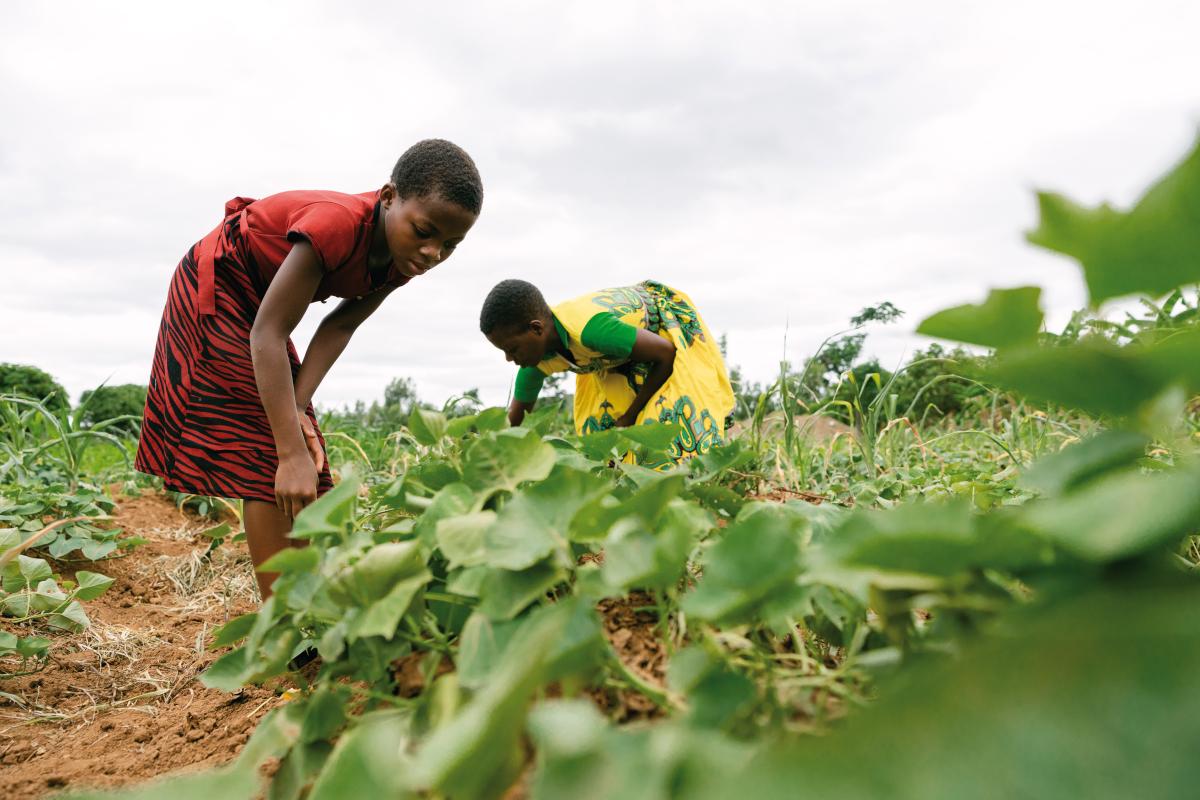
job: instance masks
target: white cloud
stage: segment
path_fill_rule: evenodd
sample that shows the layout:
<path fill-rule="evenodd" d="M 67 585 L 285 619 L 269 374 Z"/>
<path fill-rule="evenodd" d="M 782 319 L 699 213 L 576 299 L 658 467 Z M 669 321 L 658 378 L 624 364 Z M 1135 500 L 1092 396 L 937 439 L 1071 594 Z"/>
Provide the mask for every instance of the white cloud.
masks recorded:
<path fill-rule="evenodd" d="M 1185 2 L 1043 2 L 995 4 L 942 2 L 813 4 L 615 3 L 474 3 L 406 8 L 386 3 L 25 4 L 8 8 L 0 42 L 0 208 L 0 314 L 8 332 L 0 357 L 47 367 L 76 394 L 102 380 L 145 381 L 169 274 L 186 248 L 215 225 L 225 200 L 299 187 L 362 191 L 382 184 L 400 150 L 425 135 L 447 136 L 465 146 L 479 162 L 488 192 L 483 217 L 453 261 L 395 294 L 365 327 L 317 394 L 326 406 L 376 399 L 392 376 L 410 375 L 433 401 L 477 385 L 492 402 L 507 395 L 511 371 L 476 332 L 477 306 L 495 280 L 518 275 L 538 283 L 551 299 L 652 276 L 689 291 L 749 378 L 768 381 L 784 353 L 797 362 L 864 305 L 888 299 L 909 312 L 900 325 L 874 335 L 866 347 L 889 363 L 923 342 L 903 332 L 938 307 L 981 299 L 990 285 L 1043 284 L 1052 323 L 1060 324 L 1084 296 L 1072 264 L 1024 245 L 1020 233 L 1034 222 L 1033 186 L 1061 189 L 1083 200 L 1128 202 L 1190 145 L 1200 118 L 1200 53 L 1193 43 L 1200 7 Z M 306 341 L 325 307 L 315 306 L 296 335 Z"/>

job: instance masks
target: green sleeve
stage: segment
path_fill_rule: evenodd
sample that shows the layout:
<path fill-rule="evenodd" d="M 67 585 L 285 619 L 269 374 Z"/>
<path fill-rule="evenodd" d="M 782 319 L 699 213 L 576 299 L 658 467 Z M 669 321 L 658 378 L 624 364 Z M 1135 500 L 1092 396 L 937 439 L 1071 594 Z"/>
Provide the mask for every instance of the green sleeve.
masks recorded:
<path fill-rule="evenodd" d="M 623 322 L 610 312 L 599 312 L 587 322 L 581 333 L 581 342 L 586 347 L 609 356 L 628 358 L 632 352 L 638 328 Z"/>
<path fill-rule="evenodd" d="M 546 376 L 542 371 L 535 367 L 520 367 L 516 377 L 514 392 L 514 398 L 525 403 L 531 403 L 536 402 Z"/>

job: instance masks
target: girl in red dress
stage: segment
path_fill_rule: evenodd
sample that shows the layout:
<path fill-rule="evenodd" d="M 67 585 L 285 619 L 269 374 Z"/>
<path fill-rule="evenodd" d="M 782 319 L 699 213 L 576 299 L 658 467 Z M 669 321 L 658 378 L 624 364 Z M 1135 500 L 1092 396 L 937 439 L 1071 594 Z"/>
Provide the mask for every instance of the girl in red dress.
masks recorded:
<path fill-rule="evenodd" d="M 243 522 L 254 566 L 293 543 L 287 536 L 296 514 L 332 486 L 323 443 L 311 402 L 315 390 L 358 328 L 392 291 L 448 259 L 480 213 L 483 191 L 479 174 L 469 154 L 445 139 L 418 142 L 400 157 L 387 184 L 375 192 L 290 191 L 257 200 L 237 198 L 226 204 L 224 222 L 189 250 L 174 272 L 158 336 L 136 464 L 137 470 L 163 477 L 165 487 L 179 492 L 243 499 Z M 342 298 L 320 324 L 302 361 L 289 337 L 311 302 Z M 276 575 L 256 573 L 264 599 Z"/>

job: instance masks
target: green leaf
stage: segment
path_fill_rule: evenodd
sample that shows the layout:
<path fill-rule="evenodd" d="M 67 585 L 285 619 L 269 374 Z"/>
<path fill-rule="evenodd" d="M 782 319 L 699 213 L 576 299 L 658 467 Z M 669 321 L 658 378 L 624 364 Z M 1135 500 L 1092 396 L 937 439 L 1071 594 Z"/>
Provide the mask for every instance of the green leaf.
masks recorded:
<path fill-rule="evenodd" d="M 507 410 L 500 407 L 492 407 L 482 410 L 477 416 L 475 426 L 481 433 L 492 432 L 503 430 L 508 427 Z"/>
<path fill-rule="evenodd" d="M 1200 469 L 1178 469 L 1174 473 L 1144 475 L 1134 471 L 1106 475 L 1063 497 L 1029 505 L 1022 517 L 1022 522 L 1075 555 L 1092 561 L 1107 562 L 1141 554 L 1176 542 L 1200 526 Z"/>
<path fill-rule="evenodd" d="M 500 490 L 514 492 L 522 482 L 534 480 L 541 480 L 549 474 L 555 463 L 555 450 L 532 431 L 516 428 L 482 437 L 474 442 L 466 452 L 463 474 L 463 481 L 477 491 L 490 493 Z"/>
<path fill-rule="evenodd" d="M 653 527 L 662 513 L 684 488 L 686 479 L 682 474 L 664 475 L 655 473 L 654 477 L 645 483 L 629 496 L 622 499 L 606 496 L 600 496 L 581 506 L 571 521 L 569 533 L 572 541 L 589 542 L 603 539 L 617 520 L 629 516 L 635 516 L 648 526 Z"/>
<path fill-rule="evenodd" d="M 1179 286 L 1200 282 L 1200 146 L 1199 142 L 1181 163 L 1147 191 L 1129 212 L 1118 212 L 1106 204 L 1095 208 L 1085 208 L 1059 195 L 1044 192 L 1038 194 L 1040 220 L 1038 228 L 1026 235 L 1031 243 L 1071 256 L 1081 262 L 1092 305 L 1107 299 L 1135 293 L 1161 295 Z"/>
<path fill-rule="evenodd" d="M 547 561 L 519 572 L 497 569 L 493 569 L 484 580 L 481 592 L 480 611 L 492 619 L 499 620 L 511 619 L 531 604 L 541 598 L 552 588 L 566 578 L 566 572 Z"/>
<path fill-rule="evenodd" d="M 447 421 L 446 434 L 450 437 L 456 439 L 460 438 L 467 434 L 472 428 L 477 418 L 477 414 L 471 414 L 452 418 Z"/>
<path fill-rule="evenodd" d="M 621 453 L 616 450 L 622 438 L 618 430 L 614 428 L 594 432 L 578 437 L 579 444 L 585 455 L 594 461 L 605 461 L 614 457 L 620 457 Z"/>
<path fill-rule="evenodd" d="M 679 435 L 679 426 L 671 423 L 648 422 L 643 424 L 615 429 L 622 437 L 643 447 L 650 452 L 664 452 Z"/>
<path fill-rule="evenodd" d="M 320 561 L 320 553 L 317 547 L 311 546 L 305 547 L 287 547 L 273 555 L 256 568 L 258 572 L 287 574 L 299 572 L 307 573 L 316 571 Z"/>
<path fill-rule="evenodd" d="M 445 416 L 439 412 L 425 409 L 414 405 L 408 421 L 408 428 L 419 443 L 428 446 L 435 444 L 445 436 L 447 431 L 447 421 Z"/>
<path fill-rule="evenodd" d="M 91 624 L 81 604 L 77 601 L 71 601 L 65 608 L 58 612 L 50 615 L 47 619 L 47 624 L 52 627 L 75 632 L 81 631 Z"/>
<path fill-rule="evenodd" d="M 695 589 L 684 596 L 681 606 L 685 612 L 700 619 L 714 622 L 752 619 L 755 608 L 768 600 L 771 595 L 793 585 L 800 571 L 800 545 L 807 523 L 802 518 L 762 513 L 739 519 L 727 527 L 724 537 L 709 551 L 704 560 L 704 573 Z"/>
<path fill-rule="evenodd" d="M 118 543 L 114 541 L 98 541 L 93 539 L 85 541 L 82 545 L 81 549 L 83 556 L 93 561 L 105 558 L 114 552 L 118 547 Z"/>
<path fill-rule="evenodd" d="M 1102 474 L 1133 464 L 1144 456 L 1149 442 L 1144 434 L 1123 430 L 1110 430 L 1072 445 L 1050 456 L 1040 459 L 1021 477 L 1020 484 L 1048 496 L 1058 495 L 1071 490 Z"/>
<path fill-rule="evenodd" d="M 257 613 L 253 612 L 236 617 L 214 630 L 212 643 L 208 647 L 214 649 L 229 646 L 246 637 L 256 623 L 258 617 Z"/>
<path fill-rule="evenodd" d="M 954 658 L 914 662 L 874 703 L 850 716 L 828 736 L 787 738 L 748 764 L 725 769 L 693 796 L 701 800 L 735 797 L 793 798 L 801 786 L 805 796 L 827 798 L 955 799 L 960 798 L 1133 798 L 1154 800 L 1192 796 L 1200 776 L 1195 754 L 1200 698 L 1194 686 L 1200 663 L 1200 590 L 1194 582 L 1157 574 L 1142 583 L 1121 582 L 1087 591 L 1053 605 L 1042 604 L 1010 613 L 1003 635 L 970 640 Z"/>
<path fill-rule="evenodd" d="M 416 541 L 401 542 L 386 542 L 374 545 L 363 553 L 355 563 L 341 568 L 330 582 L 330 588 L 336 593 L 342 593 L 355 598 L 363 604 L 372 603 L 388 595 L 397 583 L 415 577 L 428 575 L 425 566 L 425 559 Z"/>
<path fill-rule="evenodd" d="M 635 517 L 626 518 L 614 526 L 604 545 L 605 558 L 602 573 L 606 583 L 614 589 L 624 592 L 634 588 L 665 589 L 674 585 L 682 577 L 687 565 L 687 557 L 700 537 L 712 525 L 709 516 L 693 505 L 676 500 L 661 516 L 656 528 L 649 528 Z"/>
<path fill-rule="evenodd" d="M 451 569 L 463 566 L 477 566 L 487 563 L 485 543 L 485 533 L 493 525 L 497 516 L 495 512 L 488 510 L 445 518 L 437 523 L 436 538 L 438 547 L 448 560 Z"/>
<path fill-rule="evenodd" d="M 201 532 L 201 535 L 211 539 L 223 539 L 231 534 L 232 528 L 228 522 L 225 522 Z"/>
<path fill-rule="evenodd" d="M 525 624 L 525 620 L 513 620 L 497 621 L 476 610 L 467 621 L 463 628 L 459 641 L 459 649 L 456 658 L 457 675 L 462 686 L 469 689 L 476 689 L 484 685 L 497 669 L 509 643 L 515 633 Z"/>
<path fill-rule="evenodd" d="M 608 727 L 607 721 L 591 701 L 581 700 L 552 700 L 541 703 L 531 711 L 528 721 L 530 732 L 534 739 L 543 745 L 538 750 L 552 758 L 575 758 L 587 755 L 602 746 Z"/>
<path fill-rule="evenodd" d="M 360 481 L 356 476 L 350 476 L 345 478 L 324 495 L 303 510 L 295 519 L 289 537 L 299 539 L 310 539 L 321 535 L 344 534 L 352 518 Z"/>
<path fill-rule="evenodd" d="M 418 518 L 415 531 L 420 541 L 426 546 L 432 548 L 436 543 L 436 529 L 441 520 L 465 514 L 474 509 L 476 501 L 476 495 L 465 483 L 455 482 L 443 487 L 434 497 L 428 508 Z"/>
<path fill-rule="evenodd" d="M 1041 289 L 1037 287 L 1022 287 L 1013 289 L 993 289 L 982 305 L 967 304 L 943 310 L 925 319 L 917 328 L 917 333 L 939 338 L 996 348 L 1004 348 L 1035 342 L 1042 325 L 1043 315 L 1039 305 Z"/>
<path fill-rule="evenodd" d="M 413 796 L 406 786 L 406 773 L 399 744 L 409 738 L 411 724 L 409 710 L 388 710 L 367 713 L 340 738 L 319 777 L 308 795 L 308 800 L 344 800 L 348 798 L 395 798 L 399 800 Z"/>
<path fill-rule="evenodd" d="M 114 583 L 114 579 L 100 574 L 81 570 L 76 573 L 77 588 L 74 593 L 77 599 L 85 601 L 94 599 L 104 593 Z"/>
<path fill-rule="evenodd" d="M 393 637 L 401 620 L 419 591 L 429 582 L 432 577 L 428 571 L 422 570 L 419 574 L 397 581 L 386 595 L 366 608 L 348 627 L 346 640 L 351 643 L 360 638 L 379 636 L 389 640 Z"/>
<path fill-rule="evenodd" d="M 546 657 L 561 634 L 567 619 L 567 609 L 551 609 L 551 613 L 540 615 L 534 623 L 522 627 L 490 682 L 473 697 L 456 716 L 435 730 L 416 755 L 412 771 L 415 788 L 439 791 L 446 796 L 467 799 L 499 796 L 520 774 L 524 760 L 520 745 L 525 710 L 533 694 L 543 681 Z"/>
<path fill-rule="evenodd" d="M 1008 353 L 984 370 L 987 380 L 1038 401 L 1056 403 L 1096 415 L 1128 416 L 1164 390 L 1169 382 L 1152 366 L 1130 349 L 1118 348 L 1106 342 L 1089 341 L 1063 347 L 1027 349 Z"/>
<path fill-rule="evenodd" d="M 607 478 L 559 464 L 555 466 L 547 478 L 532 485 L 515 496 L 505 505 L 484 537 L 486 548 L 486 564 L 510 570 L 520 570 L 531 566 L 555 552 L 560 552 L 567 559 L 568 529 L 572 519 L 581 507 L 608 491 L 612 484 Z"/>
<path fill-rule="evenodd" d="M 346 689 L 326 686 L 321 686 L 304 703 L 304 717 L 299 738 L 301 742 L 313 742 L 331 739 L 347 718 L 345 713 L 348 693 Z"/>

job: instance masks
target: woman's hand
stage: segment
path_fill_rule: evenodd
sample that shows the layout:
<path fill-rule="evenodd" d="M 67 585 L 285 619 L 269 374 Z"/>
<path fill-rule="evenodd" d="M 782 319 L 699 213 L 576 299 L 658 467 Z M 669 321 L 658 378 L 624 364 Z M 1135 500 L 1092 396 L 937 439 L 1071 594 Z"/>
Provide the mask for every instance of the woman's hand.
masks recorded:
<path fill-rule="evenodd" d="M 634 426 L 637 422 L 637 414 L 630 416 L 627 412 L 615 421 L 614 426 L 618 428 L 625 428 Z"/>
<path fill-rule="evenodd" d="M 308 505 L 316 500 L 318 485 L 318 472 L 315 462 L 308 452 L 300 451 L 296 455 L 280 459 L 276 474 L 275 489 L 276 504 L 285 515 L 293 519 Z"/>
<path fill-rule="evenodd" d="M 305 409 L 297 408 L 298 419 L 307 449 L 315 465 L 316 470 L 319 474 L 323 470 L 325 463 L 325 453 L 313 424 L 307 415 Z"/>

